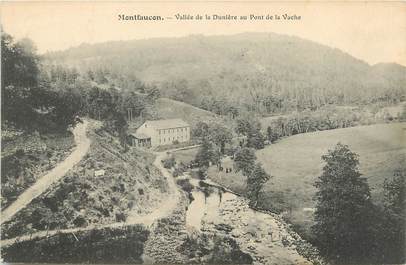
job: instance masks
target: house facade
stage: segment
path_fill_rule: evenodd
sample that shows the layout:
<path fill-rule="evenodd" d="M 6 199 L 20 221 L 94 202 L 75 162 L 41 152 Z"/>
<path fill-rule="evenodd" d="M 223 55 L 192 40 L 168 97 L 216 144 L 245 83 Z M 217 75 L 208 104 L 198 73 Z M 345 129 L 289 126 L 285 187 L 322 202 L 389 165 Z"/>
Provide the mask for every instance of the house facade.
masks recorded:
<path fill-rule="evenodd" d="M 147 121 L 142 124 L 134 133 L 130 134 L 131 144 L 138 147 L 153 147 L 172 144 L 176 141 L 180 143 L 190 141 L 190 125 L 181 119 L 167 119 L 165 120 L 159 120 Z"/>

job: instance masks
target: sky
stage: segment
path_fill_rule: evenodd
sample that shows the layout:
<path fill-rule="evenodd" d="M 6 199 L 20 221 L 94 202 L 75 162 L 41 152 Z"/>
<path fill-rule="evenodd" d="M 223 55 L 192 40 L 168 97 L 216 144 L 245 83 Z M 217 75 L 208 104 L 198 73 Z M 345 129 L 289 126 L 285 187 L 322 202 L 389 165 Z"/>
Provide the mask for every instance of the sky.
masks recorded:
<path fill-rule="evenodd" d="M 239 2 L 235 1 L 211 2 L 179 2 L 163 1 L 160 2 L 2 2 L 0 18 L 3 29 L 17 39 L 28 37 L 34 41 L 40 53 L 65 49 L 85 43 L 96 43 L 117 40 L 146 39 L 157 37 L 179 37 L 193 34 L 214 35 L 227 35 L 245 32 L 272 32 L 289 35 L 293 35 L 339 49 L 370 64 L 382 62 L 395 62 L 406 66 L 406 2 L 284 2 Z M 198 15 L 252 15 L 281 15 L 285 14 L 301 16 L 301 20 L 258 20 L 236 21 L 212 20 L 176 20 L 175 14 Z M 162 21 L 118 21 L 119 14 L 128 15 L 160 15 L 166 19 Z"/>

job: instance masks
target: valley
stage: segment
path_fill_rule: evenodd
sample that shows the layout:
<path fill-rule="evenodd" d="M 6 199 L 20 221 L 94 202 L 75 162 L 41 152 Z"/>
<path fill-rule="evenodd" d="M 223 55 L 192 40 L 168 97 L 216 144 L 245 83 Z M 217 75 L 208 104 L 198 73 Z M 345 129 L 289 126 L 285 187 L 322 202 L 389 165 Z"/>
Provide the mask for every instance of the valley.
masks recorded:
<path fill-rule="evenodd" d="M 397 263 L 405 261 L 403 249 L 405 191 L 406 137 L 406 67 L 395 63 L 368 64 L 342 51 L 293 36 L 253 32 L 221 36 L 194 35 L 183 37 L 84 44 L 64 50 L 37 55 L 33 42 L 17 40 L 2 32 L 2 52 L 8 59 L 1 63 L 7 74 L 2 84 L 2 186 L 1 257 L 4 262 L 73 263 L 191 264 L 342 264 Z M 137 16 L 120 15 L 122 20 L 139 20 Z M 299 20 L 300 16 L 285 14 L 282 19 Z M 217 20 L 235 19 L 231 16 L 219 16 Z"/>
<path fill-rule="evenodd" d="M 314 186 L 315 180 L 321 173 L 323 165 L 321 156 L 339 142 L 347 145 L 360 156 L 360 171 L 367 179 L 372 191 L 373 199 L 378 203 L 382 202 L 382 190 L 384 178 L 392 178 L 396 168 L 405 170 L 406 154 L 406 123 L 392 123 L 348 128 L 301 134 L 285 138 L 256 152 L 257 157 L 267 171 L 273 177 L 264 188 L 261 201 L 259 207 L 284 214 L 288 221 L 297 226 L 304 235 L 308 235 L 312 220 L 312 210 L 316 206 L 313 198 L 316 190 Z M 246 189 L 246 178 L 240 174 L 226 174 L 213 167 L 208 171 L 209 178 L 239 193 L 244 193 Z"/>

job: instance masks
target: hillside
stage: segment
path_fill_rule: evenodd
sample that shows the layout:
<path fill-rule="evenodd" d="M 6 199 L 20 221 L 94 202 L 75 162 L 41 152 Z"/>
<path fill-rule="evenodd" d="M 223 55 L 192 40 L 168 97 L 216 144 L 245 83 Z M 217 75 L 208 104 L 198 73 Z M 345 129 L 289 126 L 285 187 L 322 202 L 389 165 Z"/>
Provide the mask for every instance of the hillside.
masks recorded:
<path fill-rule="evenodd" d="M 1 206 L 2 210 L 9 206 L 16 198 L 47 172 L 53 168 L 61 161 L 65 159 L 71 152 L 74 145 L 72 132 L 54 133 L 24 132 L 20 130 L 17 134 L 15 131 L 2 127 L 1 156 Z"/>
<path fill-rule="evenodd" d="M 298 106 L 302 108 L 315 107 L 333 103 L 344 104 L 365 102 L 367 103 L 381 100 L 396 101 L 405 96 L 406 82 L 406 68 L 396 64 L 379 64 L 372 66 L 339 50 L 296 37 L 269 33 L 245 33 L 229 36 L 205 36 L 195 35 L 186 37 L 110 42 L 91 45 L 86 44 L 60 52 L 49 53 L 43 56 L 49 63 L 66 65 L 78 68 L 80 72 L 86 73 L 90 70 L 96 73 L 100 72 L 112 82 L 121 87 L 134 89 L 136 79 L 145 83 L 157 85 L 163 95 L 220 113 L 226 111 L 228 107 L 237 105 L 254 107 L 258 110 L 269 113 L 291 109 Z"/>
<path fill-rule="evenodd" d="M 147 119 L 151 119 L 155 120 L 162 119 L 171 119 L 180 118 L 187 122 L 193 128 L 200 121 L 208 122 L 221 120 L 221 116 L 219 116 L 209 111 L 204 110 L 189 104 L 179 101 L 167 98 L 158 98 L 148 109 L 149 114 L 148 118 L 142 117 L 138 117 L 132 120 L 129 124 L 129 131 L 134 131 Z"/>
<path fill-rule="evenodd" d="M 367 178 L 373 198 L 378 204 L 382 198 L 382 185 L 385 178 L 391 178 L 395 170 L 404 168 L 406 159 L 406 136 L 405 131 L 406 123 L 395 123 L 363 126 L 302 134 L 289 137 L 256 152 L 257 157 L 264 167 L 273 177 L 266 185 L 261 202 L 261 206 L 268 209 L 283 211 L 291 211 L 289 218 L 291 222 L 297 225 L 307 227 L 311 224 L 311 215 L 308 209 L 314 207 L 313 197 L 316 190 L 313 185 L 315 180 L 321 173 L 323 164 L 320 157 L 339 142 L 348 145 L 350 149 L 360 155 L 360 172 Z M 212 168 L 209 174 L 211 178 L 217 182 L 241 192 L 245 191 L 245 178 L 240 174 L 223 174 Z"/>
<path fill-rule="evenodd" d="M 133 217 L 151 212 L 163 199 L 168 197 L 168 183 L 157 168 L 153 165 L 154 157 L 151 153 L 134 149 L 125 150 L 120 144 L 118 139 L 100 128 L 99 123 L 93 121 L 88 133 L 91 143 L 89 152 L 81 161 L 60 180 L 54 184 L 44 193 L 35 199 L 11 219 L 2 224 L 2 239 L 48 230 L 55 230 L 123 222 Z"/>
<path fill-rule="evenodd" d="M 216 115 L 210 112 L 191 105 L 186 103 L 166 98 L 160 98 L 155 101 L 154 106 L 157 112 L 157 117 L 162 119 L 181 118 L 190 124 L 192 127 L 200 121 L 209 121 L 217 119 Z"/>

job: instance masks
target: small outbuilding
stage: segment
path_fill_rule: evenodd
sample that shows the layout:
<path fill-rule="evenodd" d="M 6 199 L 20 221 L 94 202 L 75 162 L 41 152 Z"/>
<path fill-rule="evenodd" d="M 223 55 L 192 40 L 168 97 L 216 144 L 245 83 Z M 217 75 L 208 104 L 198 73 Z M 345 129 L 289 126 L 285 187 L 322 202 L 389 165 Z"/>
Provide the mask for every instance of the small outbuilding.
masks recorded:
<path fill-rule="evenodd" d="M 129 135 L 130 141 L 132 146 L 144 148 L 148 148 L 151 147 L 151 137 L 145 134 L 141 133 L 132 133 Z"/>

